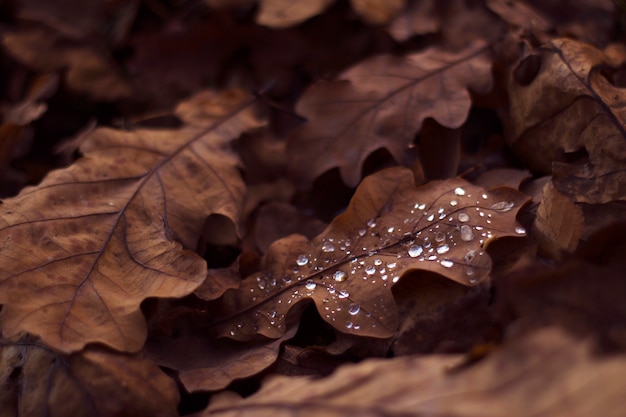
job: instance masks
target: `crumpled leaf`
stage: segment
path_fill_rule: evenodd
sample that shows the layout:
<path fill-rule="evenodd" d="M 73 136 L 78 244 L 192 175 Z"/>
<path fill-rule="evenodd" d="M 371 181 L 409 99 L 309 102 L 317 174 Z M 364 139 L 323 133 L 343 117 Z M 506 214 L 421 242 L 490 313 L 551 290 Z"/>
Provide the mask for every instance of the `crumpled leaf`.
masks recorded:
<path fill-rule="evenodd" d="M 327 378 L 314 380 L 310 378 L 277 376 L 266 381 L 258 392 L 244 399 L 226 398 L 211 404 L 201 415 L 222 417 L 247 415 L 281 417 L 321 415 L 332 417 L 349 415 L 368 416 L 416 416 L 477 417 L 522 417 L 542 415 L 575 417 L 602 416 L 617 417 L 623 415 L 623 401 L 626 391 L 623 381 L 626 376 L 626 357 L 594 358 L 587 343 L 579 342 L 556 329 L 551 328 L 518 341 L 512 341 L 503 348 L 472 367 L 450 371 L 450 367 L 459 362 L 459 357 L 450 355 L 413 356 L 390 359 L 370 359 L 354 365 L 345 365 Z"/>
<path fill-rule="evenodd" d="M 210 127 L 175 130 L 139 130 L 128 132 L 105 128 L 94 130 L 80 147 L 85 156 L 68 168 L 50 173 L 39 186 L 24 189 L 17 197 L 5 200 L 0 207 L 0 241 L 4 242 L 0 257 L 0 303 L 4 304 L 1 315 L 2 332 L 7 338 L 23 331 L 39 335 L 46 344 L 65 352 L 78 350 L 91 342 L 101 342 L 120 350 L 135 351 L 141 348 L 146 336 L 146 326 L 138 306 L 147 297 L 180 297 L 193 291 L 206 276 L 206 263 L 194 252 L 206 218 L 212 214 L 221 214 L 236 223 L 244 192 L 244 185 L 238 170 L 238 159 L 224 146 L 248 128 L 259 124 L 246 102 L 215 117 Z"/>
<path fill-rule="evenodd" d="M 468 88 L 485 94 L 491 87 L 489 49 L 483 42 L 476 42 L 456 54 L 435 48 L 402 57 L 390 56 L 379 56 L 366 60 L 343 73 L 336 81 L 316 83 L 307 90 L 297 105 L 296 111 L 309 120 L 291 136 L 288 144 L 289 168 L 296 180 L 303 184 L 309 184 L 322 173 L 335 167 L 339 167 L 342 179 L 348 186 L 356 186 L 361 176 L 361 167 L 366 158 L 377 149 L 386 148 L 397 161 L 403 161 L 406 157 L 406 150 L 425 119 L 432 116 L 442 127 L 457 128 L 463 124 L 468 114 L 471 102 Z"/>
<path fill-rule="evenodd" d="M 556 39 L 524 58 L 516 67 L 509 83 L 509 91 L 511 99 L 511 132 L 507 139 L 514 151 L 531 169 L 545 173 L 552 173 L 554 184 L 557 190 L 578 202 L 595 203 L 605 203 L 626 198 L 626 134 L 624 128 L 626 121 L 626 110 L 622 104 L 626 99 L 625 90 L 612 84 L 608 74 L 626 60 L 626 52 L 614 49 L 609 54 L 583 43 L 566 39 Z"/>
<path fill-rule="evenodd" d="M 283 342 L 293 337 L 299 326 L 295 326 L 278 339 L 249 342 L 239 342 L 227 339 L 213 340 L 206 335 L 194 334 L 168 340 L 156 340 L 152 343 L 148 342 L 146 347 L 148 356 L 160 365 L 177 370 L 179 379 L 187 391 L 191 392 L 200 391 L 213 391 L 225 388 L 233 381 L 257 374 L 273 364 L 278 357 L 280 348 Z"/>
<path fill-rule="evenodd" d="M 499 188 L 488 192 L 461 179 L 437 180 L 415 189 L 411 171 L 404 168 L 390 168 L 366 178 L 358 188 L 345 213 L 335 218 L 325 231 L 310 241 L 298 234 L 276 241 L 269 249 L 264 261 L 264 270 L 243 280 L 238 290 L 225 292 L 216 309 L 214 326 L 220 334 L 244 341 L 257 333 L 275 339 L 285 333 L 285 318 L 293 306 L 306 299 L 312 299 L 323 319 L 340 331 L 357 335 L 383 338 L 391 336 L 397 328 L 398 316 L 391 289 L 405 271 L 416 269 L 432 271 L 465 285 L 477 284 L 489 274 L 492 261 L 483 249 L 491 239 L 504 236 L 522 236 L 526 232 L 516 223 L 515 216 L 527 198 L 512 188 Z"/>
<path fill-rule="evenodd" d="M 21 342 L 13 343 L 4 341 L 0 348 L 0 414 L 33 417 L 47 416 L 52 417 L 74 416 L 79 417 L 128 417 L 140 415 L 166 417 L 178 416 L 176 407 L 180 398 L 176 383 L 162 372 L 152 361 L 101 350 L 88 350 L 67 356 L 57 354 L 44 345 L 34 342 Z"/>

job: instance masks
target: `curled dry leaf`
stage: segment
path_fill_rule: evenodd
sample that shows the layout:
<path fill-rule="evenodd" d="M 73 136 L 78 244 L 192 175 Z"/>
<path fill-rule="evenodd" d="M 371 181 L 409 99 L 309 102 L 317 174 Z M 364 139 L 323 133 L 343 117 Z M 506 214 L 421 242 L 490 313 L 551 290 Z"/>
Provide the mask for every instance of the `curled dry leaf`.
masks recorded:
<path fill-rule="evenodd" d="M 309 184 L 322 173 L 335 167 L 339 167 L 342 179 L 350 186 L 356 186 L 360 179 L 362 164 L 371 153 L 381 148 L 386 148 L 397 161 L 403 161 L 406 157 L 406 150 L 425 119 L 432 116 L 440 125 L 450 128 L 458 128 L 466 120 L 471 104 L 469 89 L 485 94 L 491 87 L 491 65 L 489 49 L 484 43 L 476 42 L 456 54 L 435 48 L 402 57 L 390 56 L 378 56 L 365 61 L 343 73 L 337 81 L 316 83 L 307 90 L 297 105 L 296 111 L 309 121 L 293 134 L 288 143 L 289 169 L 300 184 Z"/>
<path fill-rule="evenodd" d="M 305 377 L 276 377 L 268 380 L 256 394 L 244 399 L 232 399 L 209 406 L 201 416 L 221 417 L 246 415 L 280 417 L 321 415 L 333 417 L 349 415 L 368 416 L 435 416 L 458 417 L 521 417 L 540 415 L 577 417 L 598 416 L 617 417 L 623 415 L 623 405 L 626 388 L 623 381 L 626 376 L 626 358 L 622 356 L 605 358 L 593 358 L 589 344 L 579 342 L 554 328 L 550 328 L 506 345 L 506 349 L 500 350 L 474 366 L 450 373 L 450 367 L 458 362 L 458 356 L 413 356 L 390 359 L 370 359 L 355 365 L 345 365 L 327 378 L 315 380 Z"/>
<path fill-rule="evenodd" d="M 135 351 L 141 348 L 146 336 L 146 326 L 138 306 L 147 297 L 180 297 L 190 293 L 206 278 L 206 263 L 190 248 L 194 250 L 206 218 L 212 214 L 220 214 L 236 222 L 244 191 L 244 185 L 238 170 L 238 159 L 224 146 L 246 129 L 259 123 L 250 110 L 251 102 L 246 102 L 215 118 L 210 126 L 202 129 L 120 131 L 103 128 L 92 131 L 80 148 L 85 155 L 70 167 L 50 173 L 39 186 L 26 188 L 17 197 L 5 200 L 0 208 L 0 241 L 4 242 L 0 257 L 0 303 L 4 304 L 1 317 L 2 333 L 8 337 L 23 331 L 39 335 L 46 344 L 63 351 L 76 351 L 91 342 L 101 342 L 120 350 Z"/>
<path fill-rule="evenodd" d="M 148 342 L 146 348 L 148 356 L 160 365 L 177 370 L 179 379 L 187 391 L 213 391 L 225 388 L 235 380 L 252 376 L 262 371 L 273 364 L 278 357 L 282 343 L 295 335 L 298 327 L 297 324 L 287 332 L 279 339 L 259 341 L 238 342 L 228 339 L 213 340 L 207 335 L 188 335 L 173 340 Z"/>
<path fill-rule="evenodd" d="M 88 350 L 67 356 L 57 354 L 47 347 L 37 343 L 10 343 L 4 342 L 0 348 L 0 384 L 2 388 L 0 396 L 0 414 L 5 415 L 63 417 L 67 416 L 84 417 L 133 417 L 137 415 L 167 417 L 178 417 L 177 408 L 179 393 L 175 382 L 167 376 L 151 361 L 100 350 Z"/>
<path fill-rule="evenodd" d="M 511 99 L 511 131 L 508 140 L 516 154 L 527 163 L 531 169 L 552 174 L 555 188 L 578 202 L 595 203 L 605 203 L 626 198 L 626 172 L 623 167 L 626 162 L 626 108 L 623 104 L 626 100 L 626 91 L 612 84 L 607 75 L 626 59 L 626 54 L 606 54 L 590 45 L 568 39 L 557 39 L 523 59 L 516 67 L 509 83 L 509 91 Z"/>
<path fill-rule="evenodd" d="M 383 338 L 391 336 L 397 328 L 398 316 L 391 289 L 405 271 L 416 269 L 432 271 L 466 285 L 478 283 L 488 275 L 491 267 L 491 260 L 484 250 L 486 244 L 495 237 L 524 235 L 525 231 L 516 222 L 515 215 L 527 198 L 514 189 L 500 188 L 488 192 L 461 179 L 432 182 L 415 189 L 411 171 L 404 168 L 390 168 L 366 178 L 357 190 L 345 213 L 334 219 L 325 231 L 310 241 L 299 235 L 293 235 L 275 242 L 269 249 L 264 262 L 264 271 L 244 279 L 238 290 L 226 292 L 217 305 L 214 325 L 220 334 L 244 341 L 257 333 L 274 339 L 285 333 L 285 318 L 293 306 L 306 299 L 312 299 L 323 319 L 340 331 L 357 335 Z"/>

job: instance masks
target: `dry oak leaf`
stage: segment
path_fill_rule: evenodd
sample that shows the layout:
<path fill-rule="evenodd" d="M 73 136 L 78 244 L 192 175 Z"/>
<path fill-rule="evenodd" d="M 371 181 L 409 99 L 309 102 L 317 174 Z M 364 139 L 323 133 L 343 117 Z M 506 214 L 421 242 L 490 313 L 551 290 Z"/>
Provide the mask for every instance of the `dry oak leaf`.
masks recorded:
<path fill-rule="evenodd" d="M 165 417 L 178 417 L 177 406 L 180 398 L 176 383 L 161 371 L 156 364 L 148 360 L 110 352 L 90 349 L 67 356 L 56 353 L 48 347 L 36 342 L 3 342 L 0 348 L 0 416 L 49 417 L 132 417 L 136 416 Z"/>
<path fill-rule="evenodd" d="M 206 218 L 212 214 L 221 214 L 236 223 L 245 188 L 238 169 L 238 158 L 225 146 L 248 128 L 260 124 L 251 111 L 251 101 L 240 105 L 205 128 L 185 128 L 178 130 L 150 130 L 122 131 L 104 128 L 92 131 L 80 148 L 85 155 L 68 168 L 51 172 L 39 186 L 26 188 L 16 197 L 5 200 L 0 207 L 0 302 L 3 306 L 0 320 L 3 336 L 8 337 L 23 332 L 37 334 L 48 345 L 65 352 L 80 350 L 89 342 L 102 342 L 118 350 L 135 351 L 141 348 L 146 337 L 146 326 L 138 305 L 147 297 L 181 297 L 193 291 L 206 277 L 206 263 L 194 252 Z"/>
<path fill-rule="evenodd" d="M 601 203 L 626 199 L 626 127 L 626 90 L 612 84 L 607 75 L 626 60 L 626 53 L 607 54 L 590 45 L 567 39 L 556 39 L 526 57 L 517 65 L 509 82 L 511 129 L 507 139 L 516 154 L 532 169 L 553 175 L 553 181 L 557 190 L 578 202 Z"/>
<path fill-rule="evenodd" d="M 490 53 L 489 47 L 481 42 L 475 42 L 462 51 L 454 53 L 435 48 L 402 57 L 384 55 L 371 58 L 344 72 L 337 81 L 319 82 L 310 87 L 297 104 L 296 111 L 309 120 L 291 136 L 288 144 L 289 170 L 300 184 L 307 185 L 324 172 L 338 166 L 342 179 L 348 186 L 356 186 L 360 180 L 362 164 L 370 153 L 385 147 L 396 160 L 401 162 L 406 159 L 406 151 L 425 118 L 434 118 L 440 125 L 450 128 L 460 127 L 466 119 L 471 105 L 469 89 L 482 93 L 489 92 L 492 83 Z"/>
<path fill-rule="evenodd" d="M 210 338 L 208 334 L 202 335 L 194 334 L 187 335 L 174 339 L 149 341 L 146 346 L 147 356 L 159 364 L 178 371 L 178 377 L 188 392 L 205 391 L 213 391 L 223 389 L 235 380 L 246 378 L 259 373 L 273 364 L 277 359 L 283 342 L 293 337 L 298 329 L 296 324 L 279 339 L 256 341 L 240 342 L 227 339 L 221 339 L 217 340 Z"/>
<path fill-rule="evenodd" d="M 504 236 L 522 236 L 526 232 L 515 220 L 516 213 L 528 198 L 512 188 L 500 188 L 488 191 L 460 179 L 431 182 L 419 188 L 414 187 L 412 171 L 404 168 L 390 168 L 366 178 L 358 188 L 345 213 L 334 219 L 325 231 L 310 241 L 300 235 L 293 235 L 277 241 L 269 248 L 264 260 L 263 271 L 245 278 L 238 289 L 226 291 L 215 307 L 213 326 L 221 335 L 244 341 L 258 334 L 272 338 L 280 338 L 285 331 L 285 318 L 294 306 L 304 299 L 312 299 L 323 319 L 340 331 L 356 335 L 386 338 L 395 332 L 398 321 L 397 309 L 390 289 L 406 271 L 415 269 L 432 271 L 466 285 L 473 285 L 484 279 L 490 272 L 491 260 L 483 249 L 491 239 Z"/>
<path fill-rule="evenodd" d="M 557 417 L 622 416 L 624 399 L 626 395 L 626 359 L 624 355 L 601 358 L 594 357 L 590 345 L 576 340 L 554 328 L 548 328 L 523 339 L 510 342 L 487 358 L 471 367 L 449 371 L 460 360 L 456 355 L 413 356 L 390 359 L 370 359 L 360 363 L 342 366 L 329 377 L 315 380 L 309 377 L 295 377 L 279 376 L 266 380 L 258 392 L 244 399 L 226 398 L 214 402 L 200 415 L 208 417 L 250 416 L 293 417 L 320 415 L 335 417 L 350 415 L 369 417 L 381 416 L 510 417 L 545 416 Z"/>

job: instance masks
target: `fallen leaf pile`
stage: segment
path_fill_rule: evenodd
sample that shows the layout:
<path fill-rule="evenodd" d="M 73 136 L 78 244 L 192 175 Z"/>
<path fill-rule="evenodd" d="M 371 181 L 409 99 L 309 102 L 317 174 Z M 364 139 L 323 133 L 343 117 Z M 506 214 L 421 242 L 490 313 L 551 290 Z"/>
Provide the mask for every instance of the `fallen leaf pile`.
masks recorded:
<path fill-rule="evenodd" d="M 407 416 L 620 416 L 624 408 L 626 367 L 626 257 L 626 92 L 626 6 L 620 1 L 581 2 L 478 0 L 317 1 L 245 0 L 89 2 L 82 3 L 17 0 L 2 6 L 0 124 L 0 416 L 308 416 L 312 415 Z"/>

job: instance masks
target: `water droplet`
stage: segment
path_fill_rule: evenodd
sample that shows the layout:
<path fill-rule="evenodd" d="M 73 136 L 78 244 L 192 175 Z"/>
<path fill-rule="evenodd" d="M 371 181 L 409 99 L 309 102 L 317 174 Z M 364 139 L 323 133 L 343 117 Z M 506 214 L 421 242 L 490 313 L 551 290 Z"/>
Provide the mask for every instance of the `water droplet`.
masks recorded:
<path fill-rule="evenodd" d="M 387 230 L 388 233 L 393 233 L 395 229 L 394 227 L 389 227 Z"/>
<path fill-rule="evenodd" d="M 450 203 L 450 205 L 454 207 L 457 206 L 458 203 L 457 200 L 451 200 Z"/>
<path fill-rule="evenodd" d="M 259 288 L 259 289 L 264 290 L 267 286 L 267 281 L 262 277 L 257 277 L 256 280 L 257 280 L 257 284 Z"/>
<path fill-rule="evenodd" d="M 442 232 L 437 232 L 435 235 L 435 241 L 437 242 L 441 242 L 445 240 L 445 234 Z"/>
<path fill-rule="evenodd" d="M 338 270 L 333 274 L 333 279 L 336 281 L 341 282 L 345 281 L 347 279 L 347 275 L 344 271 Z"/>
<path fill-rule="evenodd" d="M 521 227 L 522 226 L 518 226 L 516 227 L 515 227 L 514 231 L 516 232 L 514 233 L 521 234 L 525 234 L 526 232 L 525 228 Z"/>
<path fill-rule="evenodd" d="M 353 327 L 353 323 L 349 321 L 347 322 L 346 323 L 346 328 L 351 329 Z"/>
<path fill-rule="evenodd" d="M 305 266 L 309 261 L 308 257 L 305 255 L 299 255 L 296 260 L 297 265 L 301 266 Z"/>
<path fill-rule="evenodd" d="M 475 272 L 474 268 L 470 267 L 468 267 L 465 272 L 468 277 L 474 276 Z"/>
<path fill-rule="evenodd" d="M 293 278 L 289 275 L 285 275 L 287 274 L 283 275 L 282 280 L 285 284 L 287 284 L 291 283 L 292 279 Z"/>
<path fill-rule="evenodd" d="M 511 210 L 514 206 L 514 202 L 510 202 L 502 201 L 492 205 L 490 209 L 501 212 L 507 212 Z"/>
<path fill-rule="evenodd" d="M 358 231 L 359 236 L 363 237 L 366 233 L 366 229 L 364 228 L 360 228 Z"/>
<path fill-rule="evenodd" d="M 423 249 L 422 246 L 416 245 L 412 245 L 408 250 L 408 254 L 409 256 L 414 258 L 419 256 L 423 253 Z"/>
<path fill-rule="evenodd" d="M 354 324 L 353 328 L 354 330 L 358 330 L 360 329 L 360 325 L 356 324 Z"/>
<path fill-rule="evenodd" d="M 380 259 L 375 259 L 374 261 L 374 265 L 379 266 L 383 263 L 382 262 Z"/>
<path fill-rule="evenodd" d="M 474 236 L 474 235 L 473 231 L 471 227 L 467 225 L 462 225 L 460 229 L 460 234 L 463 241 L 469 241 L 473 240 Z"/>
<path fill-rule="evenodd" d="M 347 291 L 341 290 L 338 294 L 338 298 L 343 299 L 349 297 L 349 293 Z"/>
<path fill-rule="evenodd" d="M 464 257 L 464 261 L 467 263 L 471 263 L 475 258 L 476 254 L 475 250 L 468 250 Z"/>
<path fill-rule="evenodd" d="M 372 275 L 376 272 L 375 267 L 370 265 L 371 266 L 366 267 L 365 271 L 367 275 Z"/>
<path fill-rule="evenodd" d="M 331 242 L 327 241 L 323 243 L 321 248 L 323 252 L 329 253 L 330 252 L 334 252 L 335 248 L 333 244 Z"/>
<path fill-rule="evenodd" d="M 466 213 L 463 212 L 458 214 L 458 219 L 459 221 L 464 223 L 469 221 L 470 219 L 469 215 Z"/>
<path fill-rule="evenodd" d="M 477 278 L 475 277 L 470 277 L 468 280 L 469 283 L 472 284 L 476 283 L 477 282 Z"/>
<path fill-rule="evenodd" d="M 271 318 L 275 318 L 277 314 L 278 313 L 274 310 L 273 310 L 269 312 L 268 315 Z"/>
<path fill-rule="evenodd" d="M 305 286 L 306 289 L 309 290 L 314 290 L 316 288 L 316 284 L 315 282 L 311 280 L 307 280 Z"/>
<path fill-rule="evenodd" d="M 235 331 L 233 330 L 231 330 L 230 333 L 231 336 L 234 336 L 235 335 Z"/>
<path fill-rule="evenodd" d="M 432 255 L 428 257 L 428 260 L 433 261 L 437 259 L 437 256 L 436 255 Z"/>
<path fill-rule="evenodd" d="M 444 259 L 440 261 L 440 264 L 444 267 L 449 268 L 453 266 L 454 264 L 454 262 L 448 259 Z"/>
<path fill-rule="evenodd" d="M 398 282 L 400 277 L 396 275 L 396 276 L 393 277 L 392 280 L 393 283 L 397 283 Z"/>
<path fill-rule="evenodd" d="M 464 196 L 465 194 L 465 190 L 462 188 L 458 187 L 454 189 L 454 194 L 458 196 Z"/>
<path fill-rule="evenodd" d="M 348 313 L 351 315 L 357 315 L 360 311 L 360 307 L 358 304 L 354 303 L 353 303 L 349 305 L 348 309 Z"/>
<path fill-rule="evenodd" d="M 397 266 L 396 262 L 390 262 L 386 264 L 387 268 L 392 269 L 396 267 Z"/>
<path fill-rule="evenodd" d="M 448 252 L 449 250 L 449 246 L 447 244 L 443 244 L 437 248 L 437 253 L 439 254 L 443 254 Z"/>
<path fill-rule="evenodd" d="M 427 217 L 427 221 L 433 221 L 434 219 L 434 214 L 432 214 Z"/>
<path fill-rule="evenodd" d="M 335 294 L 336 291 L 334 287 L 327 287 L 327 291 L 328 291 L 330 295 Z"/>
<path fill-rule="evenodd" d="M 446 216 L 446 214 L 445 213 L 441 213 L 438 218 L 440 219 L 444 219 Z"/>
<path fill-rule="evenodd" d="M 369 228 L 373 228 L 376 227 L 376 220 L 373 218 L 367 221 L 367 225 Z"/>

